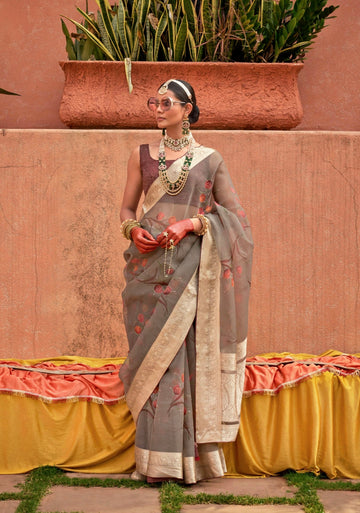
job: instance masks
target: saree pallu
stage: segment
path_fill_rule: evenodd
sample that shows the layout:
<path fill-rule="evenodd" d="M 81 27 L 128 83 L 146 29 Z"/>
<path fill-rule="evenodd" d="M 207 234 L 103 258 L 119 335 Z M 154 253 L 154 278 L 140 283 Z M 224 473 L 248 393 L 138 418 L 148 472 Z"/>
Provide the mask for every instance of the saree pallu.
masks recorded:
<path fill-rule="evenodd" d="M 194 156 L 187 182 L 183 190 L 175 197 L 165 193 L 158 178 L 153 181 L 145 197 L 141 225 L 155 237 L 172 223 L 200 213 L 206 215 L 210 228 L 202 238 L 191 232 L 167 256 L 161 247 L 149 254 L 140 254 L 132 242 L 124 255 L 126 261 L 125 274 L 126 286 L 123 292 L 124 318 L 129 344 L 129 354 L 120 372 L 120 377 L 124 384 L 127 402 L 136 424 L 135 454 L 137 471 L 149 478 L 173 478 L 192 483 L 204 478 L 222 476 L 226 469 L 223 454 L 217 443 L 235 440 L 238 430 L 245 367 L 248 299 L 250 283 L 252 244 L 250 229 L 245 213 L 241 207 L 221 155 L 212 149 L 201 146 L 194 149 Z M 182 156 L 167 169 L 170 180 L 175 181 L 185 160 Z"/>

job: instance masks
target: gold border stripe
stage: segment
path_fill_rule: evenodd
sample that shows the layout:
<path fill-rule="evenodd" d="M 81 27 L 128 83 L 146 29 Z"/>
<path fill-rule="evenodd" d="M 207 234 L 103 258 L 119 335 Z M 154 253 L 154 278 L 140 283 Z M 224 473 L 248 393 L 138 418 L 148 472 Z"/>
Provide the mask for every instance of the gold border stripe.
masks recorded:
<path fill-rule="evenodd" d="M 179 299 L 157 338 L 149 350 L 141 364 L 133 380 L 126 397 L 127 403 L 130 409 L 135 422 L 141 410 L 153 391 L 183 343 L 195 317 L 196 311 L 197 287 L 197 270 L 196 270 L 187 286 Z"/>
<path fill-rule="evenodd" d="M 196 328 L 196 437 L 197 443 L 221 441 L 221 414 L 222 402 L 221 398 L 220 337 L 220 278 L 221 266 L 215 242 L 211 232 L 211 223 L 210 228 L 203 237 L 199 275 L 199 286 Z"/>

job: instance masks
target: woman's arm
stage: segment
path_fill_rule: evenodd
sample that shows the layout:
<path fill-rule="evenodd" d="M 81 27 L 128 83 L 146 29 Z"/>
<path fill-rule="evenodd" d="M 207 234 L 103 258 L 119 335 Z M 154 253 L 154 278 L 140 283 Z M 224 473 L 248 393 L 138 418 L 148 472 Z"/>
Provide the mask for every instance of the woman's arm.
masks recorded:
<path fill-rule="evenodd" d="M 128 219 L 136 220 L 136 212 L 142 191 L 142 177 L 140 165 L 140 150 L 138 146 L 132 153 L 128 161 L 127 178 L 120 214 L 121 221 L 124 221 Z M 149 232 L 140 226 L 134 226 L 130 232 L 130 236 L 138 250 L 142 253 L 147 253 L 152 251 L 160 245 Z"/>
<path fill-rule="evenodd" d="M 127 178 L 120 214 L 121 221 L 128 219 L 135 219 L 137 207 L 142 193 L 142 176 L 140 166 L 140 150 L 138 146 L 130 156 L 127 168 Z"/>

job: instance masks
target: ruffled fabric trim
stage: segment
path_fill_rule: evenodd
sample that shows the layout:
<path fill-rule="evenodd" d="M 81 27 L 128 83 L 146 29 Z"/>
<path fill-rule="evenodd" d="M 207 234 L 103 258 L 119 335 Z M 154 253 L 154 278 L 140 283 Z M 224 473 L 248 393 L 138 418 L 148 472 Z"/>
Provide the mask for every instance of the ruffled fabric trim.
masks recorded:
<path fill-rule="evenodd" d="M 59 357 L 59 358 L 36 360 L 0 360 L 0 394 L 6 394 L 37 399 L 47 403 L 86 401 L 102 404 L 112 405 L 125 400 L 124 387 L 118 376 L 119 370 L 125 358 L 111 359 L 94 359 L 78 357 Z M 360 354 L 351 355 L 331 350 L 319 356 L 302 354 L 278 353 L 271 353 L 248 358 L 246 362 L 245 382 L 243 396 L 247 398 L 257 394 L 270 395 L 276 395 L 284 388 L 295 387 L 302 382 L 325 372 L 330 372 L 341 376 L 360 375 Z"/>
<path fill-rule="evenodd" d="M 310 379 L 325 372 L 331 372 L 340 376 L 360 375 L 360 355 L 351 355 L 332 350 L 330 350 L 320 356 L 301 354 L 279 353 L 266 354 L 247 359 L 245 383 L 243 397 L 250 397 L 255 394 L 272 395 L 276 395 L 284 388 L 295 387 L 305 380 Z"/>
<path fill-rule="evenodd" d="M 28 361 L 18 360 L 0 360 L 0 393 L 37 399 L 47 403 L 65 402 L 88 401 L 100 404 L 115 404 L 125 399 L 123 383 L 119 380 L 118 373 L 124 359 L 113 359 L 111 363 L 107 360 L 101 360 L 76 357 L 61 357 L 50 360 L 32 360 Z"/>

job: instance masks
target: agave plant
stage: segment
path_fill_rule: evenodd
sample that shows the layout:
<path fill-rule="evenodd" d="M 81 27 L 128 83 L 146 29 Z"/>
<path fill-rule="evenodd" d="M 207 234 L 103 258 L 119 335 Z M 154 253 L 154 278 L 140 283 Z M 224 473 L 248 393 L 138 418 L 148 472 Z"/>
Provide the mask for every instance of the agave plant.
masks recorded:
<path fill-rule="evenodd" d="M 302 61 L 311 44 L 325 25 L 325 21 L 338 7 L 333 5 L 326 7 L 328 0 L 238 0 L 241 8 L 235 11 L 233 32 L 241 44 L 235 46 L 233 51 L 238 51 L 244 61 L 258 62 L 291 62 Z M 233 54 L 233 58 L 237 56 Z"/>
<path fill-rule="evenodd" d="M 329 0 L 120 0 L 112 6 L 108 0 L 96 0 L 99 8 L 96 16 L 88 11 L 88 6 L 86 1 L 86 10 L 77 9 L 84 19 L 82 23 L 63 16 L 77 27 L 77 33 L 70 33 L 62 19 L 62 27 L 66 40 L 66 48 L 70 60 L 124 60 L 130 93 L 132 89 L 131 80 L 131 61 L 137 60 L 160 61 L 202 61 L 247 62 L 291 62 L 302 61 L 314 40 L 338 6 L 327 6 Z"/>
<path fill-rule="evenodd" d="M 96 0 L 99 8 L 96 19 L 94 14 L 89 13 L 87 1 L 85 12 L 81 8 L 76 8 L 85 20 L 80 23 L 63 15 L 63 17 L 73 23 L 77 29 L 77 33 L 69 33 L 67 26 L 62 19 L 62 29 L 66 39 L 66 49 L 70 60 L 124 60 L 126 72 L 130 93 L 132 89 L 131 78 L 131 60 L 138 60 L 156 61 L 161 60 L 180 60 L 184 58 L 189 30 L 189 26 L 182 2 L 170 1 L 161 4 L 155 0 L 119 0 L 118 4 L 111 6 L 108 0 Z"/>
<path fill-rule="evenodd" d="M 200 0 L 199 18 L 203 39 L 197 43 L 205 45 L 206 60 L 236 62 L 291 62 L 302 61 L 311 44 L 318 34 L 325 27 L 325 22 L 338 7 L 333 5 L 326 7 L 329 0 Z"/>

